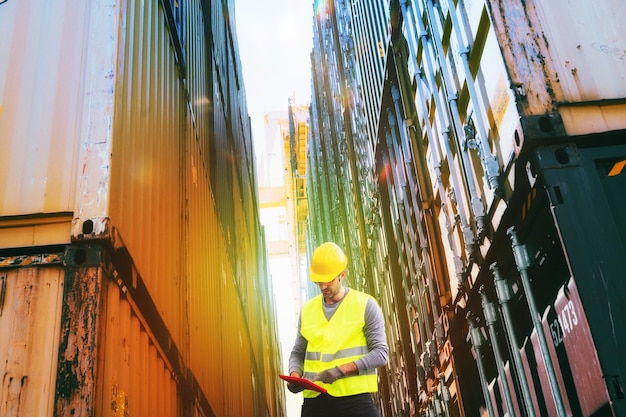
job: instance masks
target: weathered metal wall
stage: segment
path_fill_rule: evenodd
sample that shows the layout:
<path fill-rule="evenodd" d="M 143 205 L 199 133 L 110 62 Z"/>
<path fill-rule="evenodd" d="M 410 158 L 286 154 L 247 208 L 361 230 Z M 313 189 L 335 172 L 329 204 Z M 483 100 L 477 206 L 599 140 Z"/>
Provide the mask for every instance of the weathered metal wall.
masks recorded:
<path fill-rule="evenodd" d="M 280 366 L 273 303 L 269 288 L 267 263 L 257 208 L 252 140 L 236 43 L 231 33 L 231 5 L 218 1 L 139 1 L 100 0 L 79 5 L 8 1 L 0 4 L 0 31 L 5 42 L 0 45 L 0 139 L 2 147 L 0 177 L 0 270 L 12 307 L 29 300 L 29 292 L 41 293 L 39 281 L 62 295 L 47 303 L 50 314 L 28 313 L 15 322 L 29 331 L 47 332 L 46 341 L 41 344 L 15 332 L 2 343 L 24 343 L 21 356 L 14 359 L 10 349 L 0 350 L 0 360 L 13 360 L 9 372 L 17 377 L 0 388 L 0 398 L 10 398 L 7 407 L 34 415 L 236 415 L 281 416 L 284 405 L 283 386 L 276 377 Z M 14 274 L 42 275 L 34 286 L 17 296 Z M 29 353 L 51 345 L 59 346 L 35 359 Z M 41 368 L 38 376 L 17 376 L 32 366 Z M 57 282 L 47 282 L 50 270 L 61 274 Z M 33 262 L 32 269 L 15 269 Z M 38 401 L 22 401 L 40 394 Z"/>
<path fill-rule="evenodd" d="M 258 390 L 259 396 L 267 397 L 267 406 L 276 407 L 274 396 L 276 380 L 265 376 L 268 371 L 278 366 L 277 334 L 272 330 L 273 323 L 267 321 L 272 317 L 267 313 L 271 307 L 265 298 L 244 293 L 247 289 L 238 285 L 231 266 L 225 241 L 207 232 L 222 233 L 214 197 L 208 184 L 208 168 L 201 159 L 200 146 L 193 135 L 188 135 L 186 156 L 190 174 L 187 178 L 187 216 L 197 226 L 187 231 L 187 271 L 189 296 L 188 300 L 190 369 L 203 370 L 198 376 L 199 384 L 208 397 L 216 415 L 228 415 L 235 412 L 241 415 L 254 415 L 254 404 L 245 393 L 254 390 L 255 384 L 263 388 Z M 259 291 L 267 290 L 259 286 Z"/>
<path fill-rule="evenodd" d="M 175 416 L 181 414 L 184 402 L 181 397 L 192 394 L 179 389 L 181 375 L 172 369 L 171 358 L 163 351 L 170 346 L 163 346 L 155 337 L 150 328 L 151 323 L 147 322 L 132 298 L 125 295 L 123 290 L 110 277 L 104 276 L 102 291 L 102 312 L 99 321 L 101 339 L 97 341 L 98 353 L 96 360 L 98 373 L 94 415 L 122 415 L 126 414 Z"/>
<path fill-rule="evenodd" d="M 623 29 L 613 17 L 625 7 L 619 2 L 534 2 L 401 0 L 388 2 L 389 14 L 370 12 L 377 7 L 369 3 L 368 13 L 355 14 L 355 3 L 338 0 L 332 6 L 316 1 L 314 29 L 312 120 L 310 147 L 310 247 L 328 236 L 351 248 L 351 285 L 362 286 L 379 300 L 386 315 L 390 350 L 389 366 L 380 370 L 380 405 L 384 415 L 621 415 L 623 370 L 615 360 L 616 348 L 625 346 L 620 333 L 610 332 L 605 323 L 622 322 L 623 309 L 605 308 L 626 292 L 617 276 L 623 251 L 623 216 L 614 211 L 623 201 L 614 194 L 624 180 L 622 150 L 608 146 L 624 143 L 624 113 Z M 390 32 L 389 42 L 382 45 L 385 72 L 379 105 L 368 99 L 379 87 L 378 82 L 360 77 L 379 68 L 355 46 L 367 33 L 375 33 L 382 26 Z M 589 333 L 581 323 L 574 331 L 565 314 L 571 306 L 563 294 L 571 277 L 581 290 L 580 323 L 589 322 Z M 567 330 L 594 341 L 574 349 L 569 341 L 566 349 L 555 335 Z M 608 375 L 604 383 L 590 382 L 587 396 L 574 375 L 599 375 Z M 594 242 L 602 251 L 582 249 L 575 236 Z M 589 231 L 602 230 L 606 240 L 596 240 Z M 376 120 L 373 138 L 365 121 Z M 591 363 L 580 364 L 579 356 L 589 357 Z"/>
<path fill-rule="evenodd" d="M 623 118 L 626 107 L 622 100 L 626 94 L 626 78 L 624 70 L 626 28 L 620 23 L 620 18 L 626 11 L 626 5 L 617 1 L 602 1 L 590 3 L 585 1 L 517 2 L 513 3 L 495 0 L 487 2 L 509 72 L 522 116 L 538 116 L 527 120 L 528 127 L 548 135 L 564 131 L 571 136 L 626 128 Z"/>

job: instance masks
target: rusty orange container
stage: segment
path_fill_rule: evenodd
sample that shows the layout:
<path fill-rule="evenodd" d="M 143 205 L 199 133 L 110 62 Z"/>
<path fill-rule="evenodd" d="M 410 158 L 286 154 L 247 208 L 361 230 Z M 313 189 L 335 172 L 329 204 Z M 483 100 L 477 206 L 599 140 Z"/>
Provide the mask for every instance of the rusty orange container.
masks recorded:
<path fill-rule="evenodd" d="M 228 10 L 220 2 L 184 1 L 97 0 L 83 3 L 9 0 L 0 4 L 0 222 L 0 361 L 11 384 L 0 386 L 0 415 L 75 415 L 226 416 L 279 415 L 284 403 L 284 391 L 278 378 L 280 359 L 265 252 L 257 210 L 250 127 L 236 122 L 249 119 L 242 90 L 237 84 L 241 68 Z"/>

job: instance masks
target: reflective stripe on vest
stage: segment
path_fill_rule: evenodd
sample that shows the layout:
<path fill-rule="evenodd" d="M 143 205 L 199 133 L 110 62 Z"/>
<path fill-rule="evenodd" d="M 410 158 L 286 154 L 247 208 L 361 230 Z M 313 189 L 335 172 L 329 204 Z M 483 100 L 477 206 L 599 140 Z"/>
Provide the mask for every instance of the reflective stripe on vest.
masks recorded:
<path fill-rule="evenodd" d="M 304 377 L 311 380 L 318 372 L 357 360 L 369 352 L 363 328 L 365 323 L 364 318 L 366 306 L 370 296 L 351 288 L 341 302 L 330 321 L 324 316 L 322 294 L 309 301 L 303 306 L 301 324 L 301 334 L 307 341 L 307 347 L 304 364 Z M 333 396 L 345 396 L 368 392 L 376 392 L 378 388 L 376 370 L 371 370 L 365 374 L 345 376 L 331 384 L 316 382 L 328 390 L 329 394 Z M 320 393 L 310 390 L 304 390 L 303 397 L 316 397 Z"/>

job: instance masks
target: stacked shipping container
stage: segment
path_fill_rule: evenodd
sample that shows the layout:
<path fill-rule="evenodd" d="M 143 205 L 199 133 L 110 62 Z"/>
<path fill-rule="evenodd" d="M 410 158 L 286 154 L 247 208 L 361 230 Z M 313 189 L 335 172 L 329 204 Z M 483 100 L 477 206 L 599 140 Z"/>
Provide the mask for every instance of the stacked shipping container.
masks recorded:
<path fill-rule="evenodd" d="M 0 388 L 0 415 L 131 415 L 176 416 L 279 415 L 284 401 L 282 386 L 277 380 L 280 358 L 261 227 L 258 217 L 251 134 L 229 3 L 202 1 L 134 1 L 101 0 L 89 2 L 8 1 L 0 3 L 0 163 L 0 335 L 0 355 L 3 379 Z"/>
<path fill-rule="evenodd" d="M 352 283 L 376 295 L 386 312 L 391 355 L 386 372 L 382 372 L 380 403 L 384 415 L 571 415 L 592 416 L 625 414 L 624 388 L 626 371 L 618 358 L 626 345 L 620 323 L 624 322 L 626 227 L 623 208 L 626 183 L 626 71 L 624 65 L 626 32 L 616 16 L 624 15 L 626 5 L 616 1 L 472 1 L 434 0 L 358 2 L 315 2 L 312 119 L 310 149 L 310 246 L 331 238 L 351 249 Z"/>

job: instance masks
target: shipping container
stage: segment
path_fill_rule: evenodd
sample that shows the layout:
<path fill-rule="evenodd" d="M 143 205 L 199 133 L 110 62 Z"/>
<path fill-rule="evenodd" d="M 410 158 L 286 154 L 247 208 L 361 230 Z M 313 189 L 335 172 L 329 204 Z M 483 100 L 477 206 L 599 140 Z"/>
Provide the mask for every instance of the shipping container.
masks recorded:
<path fill-rule="evenodd" d="M 0 361 L 4 377 L 0 392 L 0 416 L 26 415 L 279 416 L 284 414 L 284 389 L 276 376 L 281 365 L 273 299 L 258 208 L 252 139 L 232 12 L 232 2 L 189 0 L 135 1 L 101 0 L 82 2 L 10 1 L 0 2 L 0 224 Z"/>
<path fill-rule="evenodd" d="M 384 416 L 443 415 L 626 416 L 624 351 L 624 271 L 626 256 L 625 195 L 626 185 L 626 69 L 624 65 L 626 28 L 618 22 L 626 7 L 622 1 L 560 1 L 434 0 L 357 2 L 315 2 L 311 134 L 309 145 L 309 248 L 329 238 L 351 249 L 350 284 L 375 295 L 385 312 L 390 350 L 389 364 L 379 372 L 379 404 Z"/>

